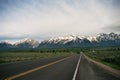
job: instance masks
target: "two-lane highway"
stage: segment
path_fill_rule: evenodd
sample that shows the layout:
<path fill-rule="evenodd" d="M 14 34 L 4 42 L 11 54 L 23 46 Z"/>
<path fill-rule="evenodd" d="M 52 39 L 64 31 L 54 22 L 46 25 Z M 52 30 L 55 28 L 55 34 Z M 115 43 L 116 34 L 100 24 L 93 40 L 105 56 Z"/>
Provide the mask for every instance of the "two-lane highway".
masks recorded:
<path fill-rule="evenodd" d="M 79 54 L 75 54 L 70 56 L 54 58 L 40 60 L 28 61 L 14 63 L 6 64 L 1 64 L 0 67 L 0 80 L 120 80 L 120 77 L 116 76 L 110 72 L 104 69 L 91 61 L 85 57 L 83 53 Z"/>
<path fill-rule="evenodd" d="M 23 62 L 19 63 L 15 63 L 4 65 L 0 65 L 1 68 L 0 69 L 1 76 L 0 77 L 1 80 L 7 79 L 10 80 L 10 79 L 17 80 L 72 80 L 73 74 L 74 76 L 74 71 L 75 71 L 79 56 L 79 55 L 76 54 L 71 56 L 65 57 L 54 58 L 35 61 Z M 45 66 L 44 68 L 40 68 L 40 67 L 44 66 Z M 27 74 L 23 74 L 27 72 L 28 72 Z M 23 76 L 18 76 L 18 75 L 22 75 Z M 36 69 L 37 69 L 38 70 L 34 70 L 36 71 L 33 70 Z M 16 76 L 15 77 L 15 78 L 12 77 Z M 40 69 L 38 69 L 36 68 L 38 68 Z M 59 62 L 56 62 L 57 61 Z M 54 63 L 55 62 L 57 63 Z M 49 65 L 50 64 L 52 65 Z M 49 66 L 46 66 L 47 65 Z"/>

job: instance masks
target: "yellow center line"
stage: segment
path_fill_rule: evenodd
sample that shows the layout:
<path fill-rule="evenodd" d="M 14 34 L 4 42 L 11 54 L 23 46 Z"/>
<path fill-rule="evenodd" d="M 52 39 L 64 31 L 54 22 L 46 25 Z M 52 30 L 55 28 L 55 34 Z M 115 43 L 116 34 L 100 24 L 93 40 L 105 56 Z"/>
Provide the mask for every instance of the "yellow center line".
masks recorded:
<path fill-rule="evenodd" d="M 64 58 L 50 63 L 36 68 L 23 72 L 19 74 L 17 74 L 13 76 L 7 78 L 4 80 L 11 80 L 25 75 L 36 71 L 44 68 L 49 66 L 60 62 L 71 57 L 71 56 Z"/>

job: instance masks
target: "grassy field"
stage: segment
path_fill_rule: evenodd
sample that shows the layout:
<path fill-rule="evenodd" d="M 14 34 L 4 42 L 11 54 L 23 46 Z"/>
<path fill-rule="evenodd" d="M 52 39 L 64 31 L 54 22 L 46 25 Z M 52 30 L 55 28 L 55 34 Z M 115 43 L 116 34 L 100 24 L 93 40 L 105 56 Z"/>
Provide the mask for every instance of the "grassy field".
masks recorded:
<path fill-rule="evenodd" d="M 73 53 L 59 52 L 41 52 L 43 53 L 39 52 L 23 52 L 25 51 L 21 52 L 16 52 L 12 51 L 14 52 L 4 52 L 0 53 L 0 63 L 14 62 L 18 61 L 29 60 L 41 59 L 46 58 L 50 58 L 55 57 L 64 56 L 72 54 Z"/>
<path fill-rule="evenodd" d="M 109 66 L 120 70 L 120 48 L 107 48 L 109 49 L 105 48 L 106 49 L 102 48 L 104 49 L 95 49 L 94 51 L 94 49 L 84 52 L 87 56 L 95 60 L 103 63 L 104 64 Z"/>
<path fill-rule="evenodd" d="M 118 47 L 112 47 L 108 48 L 81 48 L 83 49 L 79 48 L 75 48 L 63 49 L 53 49 L 37 50 L 21 51 L 8 51 L 8 52 L 6 51 L 0 52 L 0 63 L 16 62 L 17 61 L 32 60 L 38 59 L 49 58 L 63 56 L 70 55 L 74 53 L 78 53 L 78 55 L 81 51 L 83 52 L 89 57 L 97 61 L 102 62 L 102 63 L 112 67 L 120 70 L 120 48 Z"/>

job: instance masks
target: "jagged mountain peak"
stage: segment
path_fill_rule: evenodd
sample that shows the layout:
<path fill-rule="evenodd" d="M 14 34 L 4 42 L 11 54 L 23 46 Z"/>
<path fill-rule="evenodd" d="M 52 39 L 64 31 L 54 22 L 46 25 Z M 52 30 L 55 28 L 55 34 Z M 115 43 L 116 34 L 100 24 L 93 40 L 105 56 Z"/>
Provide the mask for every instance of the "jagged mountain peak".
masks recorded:
<path fill-rule="evenodd" d="M 16 42 L 18 43 L 29 42 L 33 41 L 33 39 L 31 38 L 26 38 L 22 39 Z"/>
<path fill-rule="evenodd" d="M 34 42 L 35 40 L 31 38 L 26 38 L 19 40 L 14 44 L 18 44 L 28 42 L 29 43 L 30 42 Z"/>
<path fill-rule="evenodd" d="M 53 47 L 60 47 L 58 46 L 63 47 L 88 47 L 103 46 L 119 46 L 120 44 L 120 35 L 119 34 L 111 33 L 107 34 L 103 33 L 101 33 L 95 36 L 91 36 L 83 37 L 85 36 L 80 37 L 82 36 L 70 35 L 61 37 L 57 37 L 51 38 L 47 40 L 41 42 L 39 46 L 40 48 L 40 46 L 45 48 L 46 47 L 50 48 L 51 47 L 55 48 Z"/>
<path fill-rule="evenodd" d="M 54 37 L 47 40 L 43 41 L 43 43 L 47 43 L 45 42 L 50 43 L 55 43 L 55 44 L 59 43 L 63 43 L 64 44 L 71 41 L 75 41 L 73 42 L 77 41 L 81 42 L 81 41 L 86 39 L 87 40 L 91 42 L 97 42 L 102 41 L 113 40 L 120 39 L 120 35 L 116 34 L 112 32 L 108 34 L 102 33 L 101 33 L 96 36 L 89 36 L 85 37 L 85 36 L 80 37 L 82 36 L 72 35 L 74 34 L 71 35 L 59 37 Z"/>
<path fill-rule="evenodd" d="M 6 41 L 1 41 L 0 44 L 11 44 L 12 45 L 10 42 Z"/>
<path fill-rule="evenodd" d="M 39 42 L 31 38 L 23 38 L 25 39 L 20 40 L 13 44 L 16 46 L 20 46 L 18 45 L 22 46 L 29 45 L 28 48 L 29 46 L 34 48 L 38 46 L 39 44 Z"/>
<path fill-rule="evenodd" d="M 75 40 L 81 39 L 81 40 L 85 37 L 81 37 L 76 35 L 71 34 L 73 35 L 62 36 L 60 37 L 53 37 L 49 39 L 42 42 L 43 43 L 53 43 L 58 44 L 56 43 L 64 44 L 71 41 L 77 41 Z"/>
<path fill-rule="evenodd" d="M 120 46 L 120 34 L 116 34 L 112 32 L 110 33 L 106 33 L 108 34 L 102 33 L 95 36 L 86 36 L 88 37 L 81 36 L 83 37 L 76 35 L 70 35 L 59 37 L 54 37 L 47 40 L 44 40 L 39 43 L 39 42 L 33 39 L 29 38 L 25 38 L 16 42 L 12 45 L 8 42 L 0 42 L 0 49 L 4 49 L 6 46 L 6 49 L 12 48 L 15 49 L 26 49 L 37 48 L 35 47 L 40 48 L 54 48 L 58 47 L 56 48 L 71 47 L 95 47 L 100 46 L 98 47 L 103 46 L 101 47 L 110 46 Z"/>
<path fill-rule="evenodd" d="M 116 36 L 120 35 L 113 32 L 109 33 L 101 33 L 96 36 Z"/>
<path fill-rule="evenodd" d="M 75 40 L 76 38 L 80 38 L 81 39 L 86 38 L 84 36 L 80 37 L 82 36 L 72 35 L 74 34 L 65 36 L 57 37 L 53 37 L 47 40 L 59 40 L 57 39 L 66 40 Z"/>
<path fill-rule="evenodd" d="M 96 36 L 91 37 L 90 35 L 89 37 L 86 38 L 91 42 L 94 41 L 98 41 Z"/>
<path fill-rule="evenodd" d="M 120 35 L 118 34 L 116 34 L 112 32 L 111 33 L 105 34 L 106 33 L 98 34 L 97 36 L 97 40 L 99 40 L 100 42 L 100 40 L 104 41 L 111 40 L 115 40 L 120 39 Z"/>

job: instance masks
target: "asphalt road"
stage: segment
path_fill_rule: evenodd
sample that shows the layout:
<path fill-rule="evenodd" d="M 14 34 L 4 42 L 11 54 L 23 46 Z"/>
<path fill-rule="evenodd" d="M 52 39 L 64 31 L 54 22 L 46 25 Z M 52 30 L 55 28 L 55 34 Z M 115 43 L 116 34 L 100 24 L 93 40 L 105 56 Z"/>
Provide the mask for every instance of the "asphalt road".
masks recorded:
<path fill-rule="evenodd" d="M 18 78 L 13 79 L 16 80 L 68 80 L 72 79 L 76 66 L 79 56 L 78 55 L 74 55 L 60 62 L 49 66 L 39 70 L 35 71 L 33 71 L 33 72 L 26 75 L 22 76 Z M 5 79 L 13 76 L 17 74 L 19 74 L 23 72 L 25 72 L 32 69 L 45 65 L 51 63 L 55 61 L 61 60 L 62 59 L 66 57 L 59 57 L 57 58 L 46 59 L 40 60 L 29 61 L 14 63 L 8 64 L 4 64 L 0 65 L 0 80 L 4 80 Z"/>
<path fill-rule="evenodd" d="M 103 68 L 103 67 L 96 64 L 92 62 L 83 55 L 82 54 L 80 65 L 79 63 L 79 68 L 76 76 L 76 80 L 120 80 L 120 76 L 117 75 Z"/>
<path fill-rule="evenodd" d="M 120 78 L 118 77 L 117 77 L 108 71 L 104 69 L 99 66 L 98 66 L 87 59 L 85 58 L 83 54 L 79 55 L 80 54 L 76 54 L 71 56 L 62 57 L 47 59 L 40 60 L 28 61 L 14 63 L 6 64 L 1 64 L 0 67 L 0 80 L 2 80 L 6 79 L 6 78 L 10 80 L 10 77 L 13 80 L 116 80 L 120 80 Z M 76 70 L 77 65 L 78 65 L 78 69 Z M 76 75 L 75 74 L 75 70 L 76 72 L 77 70 Z M 75 76 L 75 78 L 73 79 L 73 76 Z M 78 63 L 79 60 L 79 65 Z M 80 57 L 81 55 L 81 59 Z"/>

